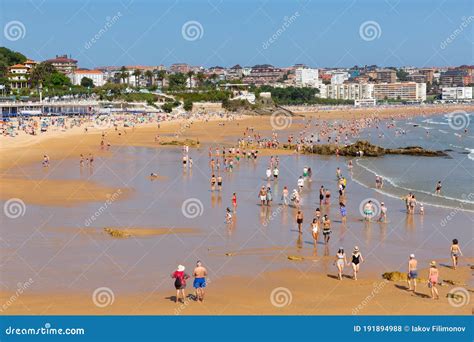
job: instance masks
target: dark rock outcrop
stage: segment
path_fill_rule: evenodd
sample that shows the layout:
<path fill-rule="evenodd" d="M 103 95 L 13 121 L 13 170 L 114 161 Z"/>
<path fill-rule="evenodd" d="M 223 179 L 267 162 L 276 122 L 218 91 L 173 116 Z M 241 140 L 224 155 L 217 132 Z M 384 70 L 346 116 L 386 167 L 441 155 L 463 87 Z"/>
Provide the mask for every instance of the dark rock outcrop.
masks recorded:
<path fill-rule="evenodd" d="M 363 152 L 363 156 L 372 157 L 377 157 L 389 154 L 436 157 L 450 157 L 447 153 L 440 151 L 427 150 L 418 146 L 411 146 L 392 149 L 388 149 L 375 145 L 374 145 L 367 141 L 361 140 L 351 145 L 345 146 L 340 146 L 333 144 L 323 144 L 304 147 L 304 152 L 323 155 L 335 155 L 337 151 L 340 156 L 352 156 L 354 157 L 359 156 L 361 150 Z M 295 145 L 284 145 L 284 148 L 291 149 L 295 148 Z"/>

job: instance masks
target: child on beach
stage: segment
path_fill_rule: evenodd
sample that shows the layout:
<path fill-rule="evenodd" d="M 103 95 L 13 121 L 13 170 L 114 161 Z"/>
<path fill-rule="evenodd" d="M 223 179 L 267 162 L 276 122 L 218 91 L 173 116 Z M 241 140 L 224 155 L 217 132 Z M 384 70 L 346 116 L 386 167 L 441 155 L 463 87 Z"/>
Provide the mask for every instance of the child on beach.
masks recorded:
<path fill-rule="evenodd" d="M 226 210 L 225 222 L 226 224 L 230 224 L 232 221 L 232 216 L 231 209 L 227 207 Z"/>
<path fill-rule="evenodd" d="M 318 239 L 319 235 L 319 221 L 317 218 L 313 218 L 313 220 L 311 224 L 311 232 L 313 239 L 315 249 L 317 246 Z"/>
<path fill-rule="evenodd" d="M 431 290 L 431 298 L 434 299 L 439 299 L 439 295 L 437 287 L 438 282 L 439 272 L 436 266 L 436 262 L 432 261 L 430 264 L 429 277 L 428 282 L 428 286 Z"/>
<path fill-rule="evenodd" d="M 424 208 L 423 203 L 419 203 L 419 213 L 420 215 L 424 215 Z"/>
<path fill-rule="evenodd" d="M 43 161 L 42 163 L 43 167 L 48 167 L 50 162 L 50 159 L 48 155 L 44 155 L 43 157 Z"/>
<path fill-rule="evenodd" d="M 387 208 L 384 204 L 384 202 L 381 202 L 380 211 L 380 215 L 378 219 L 379 222 L 386 222 L 387 218 Z"/>
<path fill-rule="evenodd" d="M 289 205 L 289 191 L 287 187 L 288 186 L 284 186 L 282 193 L 282 197 L 283 203 L 285 206 Z"/>
<path fill-rule="evenodd" d="M 458 263 L 459 256 L 461 256 L 463 255 L 461 250 L 458 244 L 458 240 L 453 238 L 452 243 L 450 250 L 452 261 L 454 271 L 455 270 L 456 270 Z"/>

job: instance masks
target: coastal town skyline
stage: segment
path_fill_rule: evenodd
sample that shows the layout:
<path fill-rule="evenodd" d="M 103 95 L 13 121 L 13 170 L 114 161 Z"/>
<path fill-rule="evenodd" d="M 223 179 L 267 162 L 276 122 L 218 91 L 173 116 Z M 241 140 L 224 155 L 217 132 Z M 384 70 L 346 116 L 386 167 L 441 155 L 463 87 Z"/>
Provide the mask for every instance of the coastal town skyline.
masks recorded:
<path fill-rule="evenodd" d="M 391 2 L 355 1 L 335 5 L 322 1 L 298 1 L 289 5 L 282 2 L 235 2 L 210 1 L 201 3 L 186 1 L 164 1 L 159 4 L 143 1 L 109 4 L 102 2 L 91 3 L 80 1 L 65 3 L 46 1 L 39 3 L 23 1 L 9 2 L 2 10 L 3 36 L 2 45 L 25 54 L 35 60 L 45 60 L 59 54 L 68 54 L 81 61 L 81 66 L 88 69 L 110 65 L 169 65 L 180 62 L 207 67 L 217 66 L 230 67 L 237 64 L 244 66 L 267 64 L 282 67 L 300 63 L 317 68 L 333 68 L 368 65 L 429 67 L 473 64 L 472 43 L 471 39 L 473 16 L 469 15 L 472 7 L 468 1 L 459 1 L 455 7 L 440 1 L 412 4 L 406 1 Z M 41 25 L 45 23 L 54 21 L 55 25 Z M 435 25 L 443 20 L 447 25 Z M 61 26 L 68 30 L 57 30 Z"/>

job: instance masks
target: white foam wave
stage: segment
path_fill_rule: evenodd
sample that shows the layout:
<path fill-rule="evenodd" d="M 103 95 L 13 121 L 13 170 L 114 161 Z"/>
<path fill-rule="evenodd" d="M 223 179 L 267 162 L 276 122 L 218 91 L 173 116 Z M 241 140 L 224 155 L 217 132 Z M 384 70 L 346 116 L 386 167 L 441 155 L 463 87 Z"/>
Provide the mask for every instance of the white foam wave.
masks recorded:
<path fill-rule="evenodd" d="M 369 168 L 365 166 L 360 164 L 358 160 L 356 159 L 355 161 L 356 165 L 375 175 L 377 175 L 377 174 L 382 177 L 384 181 L 386 181 L 391 185 L 396 188 L 405 190 L 409 192 L 417 192 L 425 194 L 431 196 L 431 198 L 442 198 L 444 199 L 462 203 L 469 204 L 474 204 L 474 201 L 472 201 L 456 198 L 451 197 L 443 195 L 435 195 L 434 193 L 423 190 L 406 187 L 400 185 L 396 183 L 390 178 L 375 172 Z"/>

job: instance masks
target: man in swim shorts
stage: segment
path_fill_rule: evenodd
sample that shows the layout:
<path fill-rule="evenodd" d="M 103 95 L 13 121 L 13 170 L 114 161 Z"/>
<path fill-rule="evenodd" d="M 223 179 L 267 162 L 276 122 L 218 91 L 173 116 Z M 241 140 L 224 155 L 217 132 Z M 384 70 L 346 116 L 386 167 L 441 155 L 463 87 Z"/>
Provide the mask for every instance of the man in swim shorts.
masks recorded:
<path fill-rule="evenodd" d="M 202 266 L 202 262 L 198 260 L 195 268 L 193 272 L 193 276 L 195 277 L 193 284 L 193 286 L 196 290 L 196 296 L 195 294 L 196 299 L 202 302 L 204 299 L 204 290 L 206 286 L 206 282 L 207 270 L 206 268 Z"/>
<path fill-rule="evenodd" d="M 418 276 L 417 267 L 417 261 L 414 254 L 410 254 L 410 256 L 408 266 L 408 275 L 407 280 L 409 289 L 407 290 L 410 291 L 416 292 L 416 287 L 417 283 L 416 280 Z M 412 287 L 412 281 L 413 283 L 413 290 Z"/>

